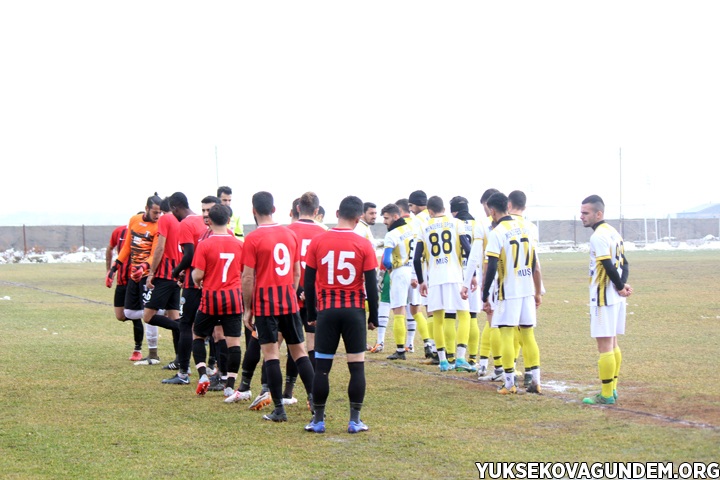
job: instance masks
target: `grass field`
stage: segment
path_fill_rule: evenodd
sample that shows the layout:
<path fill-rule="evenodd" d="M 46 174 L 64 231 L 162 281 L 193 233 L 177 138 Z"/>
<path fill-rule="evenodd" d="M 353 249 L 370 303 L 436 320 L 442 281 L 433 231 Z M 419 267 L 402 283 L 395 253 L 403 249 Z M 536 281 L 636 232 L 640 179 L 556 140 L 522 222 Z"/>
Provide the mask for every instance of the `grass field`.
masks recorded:
<path fill-rule="evenodd" d="M 342 357 L 337 358 L 332 372 L 326 435 L 307 434 L 301 427 L 309 420 L 300 383 L 295 392 L 301 403 L 287 408 L 290 422 L 270 425 L 243 404 L 225 405 L 219 391 L 197 398 L 193 387 L 161 385 L 160 380 L 169 376 L 157 366 L 139 367 L 127 361 L 132 345 L 132 326 L 115 321 L 111 306 L 112 293 L 103 286 L 103 264 L 40 264 L 0 265 L 0 297 L 9 296 L 11 300 L 0 300 L 0 384 L 3 390 L 0 399 L 0 478 L 189 478 L 197 476 L 251 478 L 478 478 L 475 461 L 719 461 L 720 442 L 720 276 L 716 273 L 720 252 L 700 252 L 632 252 L 630 281 L 636 292 L 629 300 L 627 335 L 621 339 L 623 359 L 617 407 L 590 407 L 578 403 L 585 394 L 599 390 L 596 349 L 589 335 L 587 299 L 587 254 L 543 254 L 543 272 L 547 289 L 537 329 L 546 395 L 500 397 L 493 386 L 473 382 L 474 374 L 440 374 L 434 368 L 418 365 L 419 352 L 399 366 L 385 362 L 385 355 L 369 355 L 363 420 L 371 427 L 369 433 L 347 435 L 347 370 Z M 163 362 L 173 359 L 171 336 L 162 332 L 158 351 Z M 259 390 L 259 371 L 252 383 L 254 394 Z M 29 289 L 27 285 L 73 296 Z"/>

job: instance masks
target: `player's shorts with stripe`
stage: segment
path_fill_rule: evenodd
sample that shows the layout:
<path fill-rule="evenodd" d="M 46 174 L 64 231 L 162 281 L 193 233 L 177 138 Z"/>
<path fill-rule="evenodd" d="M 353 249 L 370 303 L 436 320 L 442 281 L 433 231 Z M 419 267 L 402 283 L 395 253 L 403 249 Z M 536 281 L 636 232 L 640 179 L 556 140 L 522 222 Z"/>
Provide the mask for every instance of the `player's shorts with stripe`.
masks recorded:
<path fill-rule="evenodd" d="M 316 354 L 334 355 L 337 350 L 341 336 L 345 346 L 346 353 L 353 354 L 365 352 L 366 348 L 367 332 L 365 310 L 358 308 L 329 308 L 318 312 L 315 346 Z"/>
<path fill-rule="evenodd" d="M 536 308 L 534 296 L 527 296 L 525 297 L 500 300 L 497 307 L 494 311 L 492 323 L 495 327 L 504 326 L 530 326 L 534 327 L 536 324 Z"/>
<path fill-rule="evenodd" d="M 428 287 L 428 312 L 432 312 L 440 310 L 444 310 L 452 312 L 463 311 L 469 311 L 469 302 L 461 298 L 460 291 L 462 284 L 458 283 L 447 283 Z"/>
<path fill-rule="evenodd" d="M 128 278 L 124 305 L 124 309 L 128 310 L 137 311 L 143 310 L 146 293 L 146 279 L 144 278 L 137 282 L 130 278 Z"/>
<path fill-rule="evenodd" d="M 152 294 L 150 298 L 145 304 L 145 308 L 156 310 L 164 309 L 169 310 L 180 310 L 180 304 L 181 290 L 176 281 L 158 278 L 153 280 L 154 289 L 152 289 Z"/>
<path fill-rule="evenodd" d="M 127 287 L 127 285 L 116 285 L 114 296 L 114 307 L 124 307 Z"/>
<path fill-rule="evenodd" d="M 180 323 L 193 324 L 201 302 L 202 290 L 193 288 L 184 288 L 182 292 L 182 297 L 180 311 Z"/>
<path fill-rule="evenodd" d="M 308 325 L 307 312 L 306 308 L 299 308 L 299 312 L 305 332 L 308 333 L 315 333 L 316 331 L 316 326 L 314 326 Z"/>
<path fill-rule="evenodd" d="M 216 326 L 222 326 L 224 336 L 229 337 L 240 337 L 243 329 L 242 314 L 218 315 L 210 315 L 199 310 L 195 317 L 193 331 L 196 336 L 207 338 L 212 334 Z"/>
<path fill-rule="evenodd" d="M 303 324 L 298 312 L 289 314 L 266 316 L 255 316 L 255 324 L 258 340 L 261 345 L 278 342 L 278 332 L 282 333 L 285 342 L 289 345 L 298 344 L 304 342 Z"/>
<path fill-rule="evenodd" d="M 612 337 L 625 334 L 626 316 L 626 300 L 623 298 L 621 302 L 606 306 L 590 306 L 591 320 L 591 338 L 606 337 Z"/>
<path fill-rule="evenodd" d="M 418 290 L 411 287 L 411 266 L 404 266 L 393 270 L 390 275 L 391 282 L 390 291 L 390 304 L 391 308 L 398 308 L 408 304 L 415 305 L 419 305 L 418 298 L 419 294 Z"/>

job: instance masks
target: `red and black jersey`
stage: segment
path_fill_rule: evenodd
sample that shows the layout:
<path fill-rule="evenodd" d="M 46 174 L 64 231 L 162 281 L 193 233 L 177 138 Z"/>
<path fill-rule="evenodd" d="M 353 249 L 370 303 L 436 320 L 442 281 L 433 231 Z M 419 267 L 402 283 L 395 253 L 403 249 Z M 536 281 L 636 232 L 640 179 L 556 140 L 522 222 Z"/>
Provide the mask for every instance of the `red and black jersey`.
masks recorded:
<path fill-rule="evenodd" d="M 300 243 L 300 260 L 301 270 L 300 285 L 304 284 L 305 271 L 307 250 L 312 238 L 318 235 L 326 232 L 325 228 L 316 223 L 312 220 L 308 220 L 300 219 L 287 227 L 295 233 Z M 299 301 L 300 309 L 304 306 L 302 301 Z"/>
<path fill-rule="evenodd" d="M 353 230 L 334 228 L 313 238 L 309 246 L 306 258 L 306 265 L 317 270 L 316 279 L 318 311 L 330 308 L 364 308 L 365 299 L 364 288 L 364 272 L 377 268 L 377 258 L 371 243 L 365 238 L 355 234 Z"/>
<path fill-rule="evenodd" d="M 198 243 L 200 238 L 208 229 L 201 215 L 192 214 L 185 217 L 180 224 L 178 242 L 181 245 L 191 243 L 197 249 Z M 185 275 L 184 288 L 197 288 L 192 281 L 192 267 L 190 267 L 186 270 Z"/>
<path fill-rule="evenodd" d="M 297 294 L 293 284 L 294 276 L 294 264 L 300 260 L 300 247 L 296 234 L 286 227 L 278 224 L 261 225 L 254 231 L 246 235 L 242 260 L 243 266 L 255 269 L 255 285 L 253 293 L 253 314 L 257 316 L 266 316 L 292 314 L 298 311 Z"/>
<path fill-rule="evenodd" d="M 126 239 L 127 231 L 127 226 L 123 225 L 116 228 L 111 235 L 110 246 L 112 248 L 117 248 L 118 253 L 120 252 Z M 117 286 L 126 285 L 130 272 L 130 262 L 125 262 L 117 272 Z"/>
<path fill-rule="evenodd" d="M 200 242 L 197 247 L 192 264 L 193 268 L 204 271 L 203 284 L 203 290 L 199 310 L 210 315 L 226 315 L 242 313 L 241 290 L 241 260 L 243 249 L 243 243 L 239 241 L 232 235 L 219 235 L 215 234 Z"/>
<path fill-rule="evenodd" d="M 155 273 L 155 278 L 159 278 L 163 279 L 172 280 L 172 272 L 182 258 L 182 253 L 178 242 L 179 234 L 179 229 L 180 223 L 173 214 L 166 214 L 161 216 L 158 222 L 158 234 L 166 238 L 165 245 L 162 257 Z"/>

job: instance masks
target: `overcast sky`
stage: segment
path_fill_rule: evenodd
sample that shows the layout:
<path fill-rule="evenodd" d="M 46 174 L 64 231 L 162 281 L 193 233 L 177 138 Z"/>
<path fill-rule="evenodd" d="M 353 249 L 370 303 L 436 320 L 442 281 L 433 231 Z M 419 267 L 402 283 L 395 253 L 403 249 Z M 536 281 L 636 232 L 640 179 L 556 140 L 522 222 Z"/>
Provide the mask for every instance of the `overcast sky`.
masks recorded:
<path fill-rule="evenodd" d="M 2 162 L 0 217 L 20 211 L 85 214 L 89 223 L 120 224 L 144 205 L 147 195 L 185 191 L 193 207 L 217 188 L 215 150 L 217 145 L 220 183 L 234 188 L 233 206 L 247 224 L 252 222 L 250 196 L 261 189 L 274 193 L 279 221 L 286 221 L 291 201 L 307 190 L 316 191 L 332 222 L 339 201 L 349 193 L 382 206 L 420 188 L 447 201 L 454 195 L 466 195 L 475 214 L 479 213 L 479 197 L 487 187 L 527 192 L 530 218 L 572 218 L 585 195 L 601 194 L 608 205 L 608 215 L 617 217 L 619 200 L 619 151 L 622 147 L 623 199 L 625 216 L 666 215 L 719 199 L 717 178 L 720 171 L 720 70 L 718 60 L 720 3 L 714 2 L 583 2 L 345 1 L 282 2 L 3 2 L 0 8 L 0 158 Z"/>

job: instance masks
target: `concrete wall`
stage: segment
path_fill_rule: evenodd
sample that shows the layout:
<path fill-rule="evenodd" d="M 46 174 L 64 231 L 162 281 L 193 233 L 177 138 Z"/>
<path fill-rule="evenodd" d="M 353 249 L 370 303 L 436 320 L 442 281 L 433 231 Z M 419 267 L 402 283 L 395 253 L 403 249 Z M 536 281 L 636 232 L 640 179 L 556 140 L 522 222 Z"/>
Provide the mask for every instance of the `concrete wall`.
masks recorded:
<path fill-rule="evenodd" d="M 26 226 L 25 231 L 27 248 L 39 247 L 47 251 L 66 251 L 83 246 L 83 226 Z M 575 241 L 579 243 L 588 242 L 592 231 L 583 227 L 580 221 L 551 220 L 538 222 L 541 242 L 552 242 L 556 240 Z M 686 241 L 692 239 L 700 239 L 708 235 L 720 237 L 720 219 L 672 219 L 670 225 L 670 235 L 678 241 Z M 84 226 L 85 246 L 89 248 L 101 248 L 107 246 L 112 232 L 116 226 Z M 0 252 L 12 248 L 19 251 L 23 250 L 23 226 L 18 227 L 0 227 Z M 625 219 L 622 231 L 624 240 L 634 242 L 645 242 L 645 223 L 643 219 Z M 657 219 L 657 238 L 661 239 L 668 236 L 668 219 Z M 648 241 L 654 242 L 656 237 L 655 219 L 647 219 Z M 383 224 L 378 222 L 371 228 L 375 238 L 383 238 L 387 230 Z M 253 224 L 244 226 L 245 232 L 249 233 L 257 227 Z M 619 221 L 611 219 L 607 222 L 619 229 Z M 331 228 L 335 224 L 328 224 Z"/>

